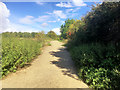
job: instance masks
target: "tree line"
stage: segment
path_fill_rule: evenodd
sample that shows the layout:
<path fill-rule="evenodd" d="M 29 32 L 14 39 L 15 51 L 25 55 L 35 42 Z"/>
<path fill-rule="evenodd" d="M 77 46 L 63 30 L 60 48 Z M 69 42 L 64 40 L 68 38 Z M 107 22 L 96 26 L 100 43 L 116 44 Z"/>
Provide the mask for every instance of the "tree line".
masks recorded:
<path fill-rule="evenodd" d="M 2 33 L 2 36 L 5 37 L 12 37 L 25 38 L 36 38 L 45 36 L 53 39 L 58 39 L 59 37 L 54 31 L 50 31 L 46 34 L 45 35 L 44 31 L 40 31 L 42 32 L 30 32 L 32 33 L 26 32 L 6 32 Z"/>
<path fill-rule="evenodd" d="M 69 20 L 71 19 L 66 20 L 64 25 L 61 25 L 61 39 L 69 39 L 76 40 L 76 44 L 83 43 L 81 42 L 87 43 L 96 42 L 100 42 L 105 44 L 111 42 L 117 44 L 120 40 L 120 29 L 119 31 L 120 27 L 120 2 L 104 2 L 101 4 L 97 4 L 95 7 L 94 5 L 92 9 L 89 13 L 88 12 L 86 16 L 81 18 L 81 20 L 75 20 L 73 19 Z"/>

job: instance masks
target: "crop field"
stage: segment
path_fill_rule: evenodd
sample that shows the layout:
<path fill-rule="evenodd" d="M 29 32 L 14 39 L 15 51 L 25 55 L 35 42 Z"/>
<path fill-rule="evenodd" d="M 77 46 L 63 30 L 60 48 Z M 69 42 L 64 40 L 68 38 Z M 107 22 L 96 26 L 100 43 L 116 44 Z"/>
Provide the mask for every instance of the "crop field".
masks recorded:
<path fill-rule="evenodd" d="M 4 37 L 2 39 L 2 75 L 3 77 L 11 72 L 16 72 L 17 69 L 20 68 L 24 67 L 25 65 L 26 64 L 30 62 L 31 62 L 31 60 L 35 58 L 37 55 L 41 54 L 41 50 L 40 49 L 42 46 L 43 45 L 42 42 L 35 40 L 34 40 L 27 38 L 25 39 L 24 37 L 24 39 L 9 37 L 10 38 Z"/>
<path fill-rule="evenodd" d="M 35 32 L 31 33 L 23 32 L 25 33 L 19 32 L 20 33 L 14 32 L 6 32 L 1 34 L 1 38 L 3 39 L 0 39 L 1 41 L 1 46 L 0 44 L 1 48 L 0 47 L 1 51 L 2 57 L 1 63 L 2 71 L 1 69 L 2 74 L 0 78 L 7 76 L 10 72 L 16 72 L 17 69 L 22 68 L 27 65 L 34 59 L 39 55 L 41 54 L 41 48 L 47 45 L 50 46 L 50 42 L 48 42 L 54 39 L 57 39 L 57 35 L 53 32 L 51 30 L 48 34 L 44 34 L 43 30 L 42 32 L 36 33 Z"/>

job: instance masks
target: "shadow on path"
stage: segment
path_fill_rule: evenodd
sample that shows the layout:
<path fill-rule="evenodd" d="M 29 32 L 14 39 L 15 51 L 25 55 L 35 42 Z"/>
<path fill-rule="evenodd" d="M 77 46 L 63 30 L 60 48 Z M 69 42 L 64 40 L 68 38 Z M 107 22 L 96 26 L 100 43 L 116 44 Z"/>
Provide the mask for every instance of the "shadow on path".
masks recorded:
<path fill-rule="evenodd" d="M 63 75 L 66 75 L 77 80 L 80 80 L 74 76 L 76 74 L 77 75 L 75 67 L 73 62 L 68 51 L 64 48 L 60 48 L 59 51 L 53 52 L 55 51 L 49 52 L 51 55 L 59 58 L 57 61 L 50 61 L 52 65 L 53 64 L 54 64 L 58 67 L 62 69 L 66 69 L 64 70 L 62 70 Z"/>

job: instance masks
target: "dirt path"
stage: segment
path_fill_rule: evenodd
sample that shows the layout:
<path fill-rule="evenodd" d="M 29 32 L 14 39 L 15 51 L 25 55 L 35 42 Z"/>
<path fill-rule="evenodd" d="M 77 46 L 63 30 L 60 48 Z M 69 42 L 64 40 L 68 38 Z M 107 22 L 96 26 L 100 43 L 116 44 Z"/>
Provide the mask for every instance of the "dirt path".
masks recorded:
<path fill-rule="evenodd" d="M 51 44 L 53 46 L 48 46 L 44 48 L 42 55 L 40 55 L 37 59 L 32 62 L 30 66 L 24 69 L 20 70 L 15 73 L 8 75 L 8 77 L 3 80 L 2 81 L 2 87 L 5 88 L 87 88 L 88 86 L 81 81 L 80 81 L 76 75 L 76 73 L 75 68 L 68 52 L 66 51 L 64 46 L 62 46 L 63 43 L 56 41 L 52 41 Z"/>

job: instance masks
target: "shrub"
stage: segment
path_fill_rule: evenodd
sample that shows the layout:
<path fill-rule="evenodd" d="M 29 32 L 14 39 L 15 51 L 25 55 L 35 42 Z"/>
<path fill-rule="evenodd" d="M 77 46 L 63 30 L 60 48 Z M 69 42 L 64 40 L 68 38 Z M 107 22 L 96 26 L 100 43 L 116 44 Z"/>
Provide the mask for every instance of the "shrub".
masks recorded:
<path fill-rule="evenodd" d="M 69 48 L 73 61 L 74 60 L 78 70 L 78 74 L 81 79 L 93 88 L 98 89 L 98 88 L 103 89 L 116 89 L 120 88 L 120 84 L 119 86 L 120 80 L 120 56 L 119 52 L 115 49 L 115 46 L 111 44 L 112 45 L 107 46 L 96 43 L 94 44 L 87 44 L 81 45 L 77 47 L 71 48 L 73 49 Z"/>

